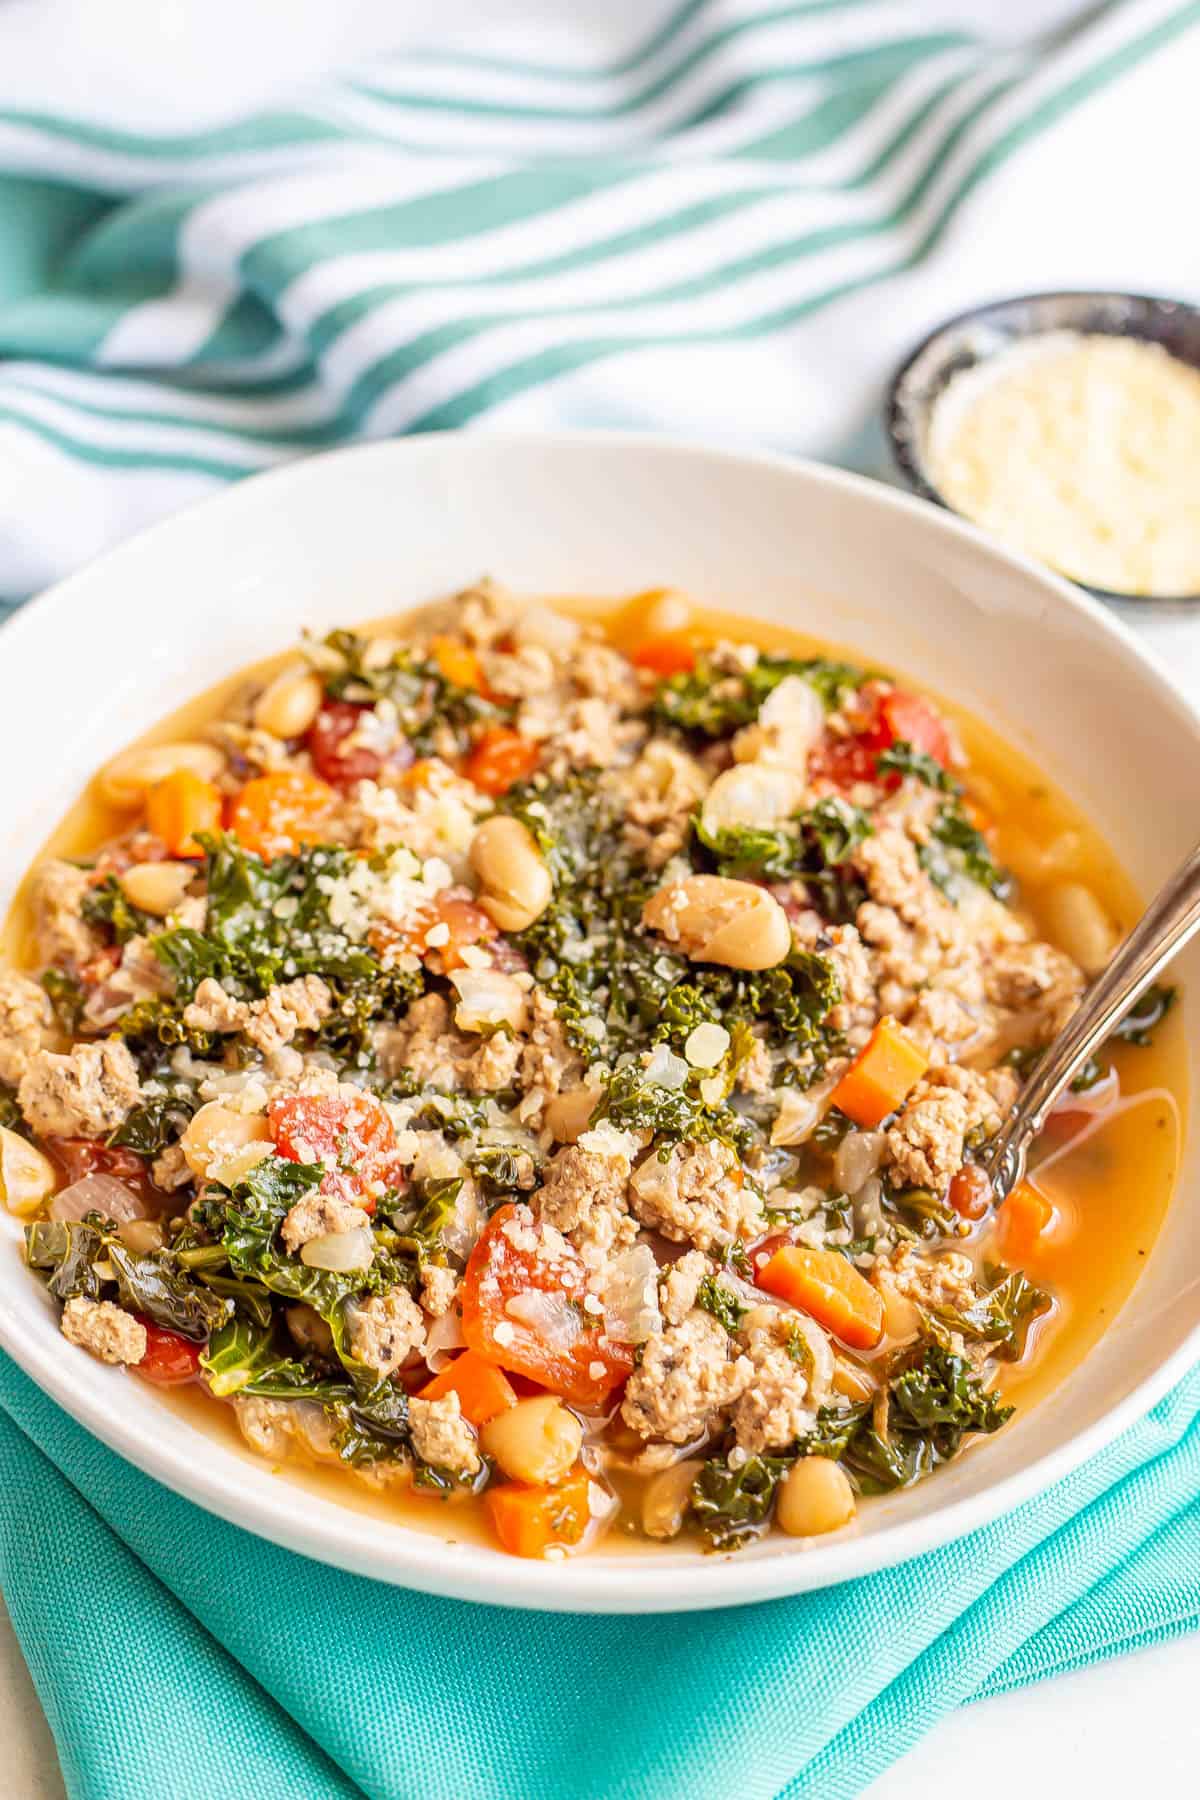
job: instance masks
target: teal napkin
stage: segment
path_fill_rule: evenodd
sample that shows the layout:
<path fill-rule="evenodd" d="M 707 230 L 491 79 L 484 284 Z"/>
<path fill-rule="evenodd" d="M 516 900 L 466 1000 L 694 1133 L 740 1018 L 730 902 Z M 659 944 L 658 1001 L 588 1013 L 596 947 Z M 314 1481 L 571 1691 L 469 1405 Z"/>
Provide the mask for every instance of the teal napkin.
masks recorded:
<path fill-rule="evenodd" d="M 954 1706 L 1195 1628 L 1200 1621 L 1200 1368 L 1109 1449 L 1041 1497 L 936 1554 L 816 1594 L 717 1613 L 618 1619 L 541 1615 L 438 1600 L 336 1572 L 263 1542 L 183 1501 L 103 1448 L 0 1357 L 0 1581 L 58 1745 L 73 1800 L 343 1800 L 483 1800 L 536 1794 L 539 1800 L 802 1800 L 849 1800 Z"/>

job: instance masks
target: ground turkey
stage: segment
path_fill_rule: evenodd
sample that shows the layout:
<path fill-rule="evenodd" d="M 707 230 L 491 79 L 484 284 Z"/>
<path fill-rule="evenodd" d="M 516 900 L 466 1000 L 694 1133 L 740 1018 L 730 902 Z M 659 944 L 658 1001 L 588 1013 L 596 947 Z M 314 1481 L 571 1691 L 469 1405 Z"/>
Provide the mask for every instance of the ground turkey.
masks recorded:
<path fill-rule="evenodd" d="M 631 1180 L 630 1203 L 640 1221 L 676 1242 L 687 1242 L 704 1251 L 740 1239 L 746 1242 L 761 1234 L 765 1221 L 762 1196 L 745 1180 L 735 1154 L 721 1142 L 675 1145 L 664 1163 L 655 1150 L 638 1167 Z"/>
<path fill-rule="evenodd" d="M 564 1234 L 571 1233 L 576 1241 L 591 1243 L 607 1249 L 636 1235 L 636 1222 L 629 1217 L 626 1198 L 630 1173 L 629 1159 L 621 1155 L 606 1155 L 571 1145 L 558 1151 L 545 1165 L 542 1189 L 536 1200 L 538 1216 Z"/>
<path fill-rule="evenodd" d="M 695 1308 L 679 1323 L 651 1336 L 645 1343 L 640 1363 L 628 1380 L 620 1413 L 625 1423 L 641 1435 L 683 1445 L 700 1436 L 746 1388 L 754 1377 L 754 1365 L 746 1355 L 730 1356 L 732 1342 L 724 1327 L 709 1313 Z"/>
<path fill-rule="evenodd" d="M 390 1375 L 406 1361 L 412 1351 L 422 1349 L 425 1343 L 425 1323 L 421 1311 L 405 1288 L 396 1287 L 383 1294 L 372 1296 L 366 1303 L 348 1305 L 346 1312 L 352 1356 L 383 1375 Z"/>
<path fill-rule="evenodd" d="M 47 862 L 38 870 L 34 899 L 35 929 L 40 956 L 44 962 L 77 966 L 86 962 L 102 948 L 104 940 L 82 917 L 82 902 L 92 885 L 90 873 L 68 862 L 55 859 Z"/>
<path fill-rule="evenodd" d="M 148 1341 L 145 1327 L 140 1321 L 113 1303 L 76 1296 L 66 1302 L 60 1322 L 63 1335 L 71 1342 L 85 1349 L 97 1359 L 110 1364 L 136 1364 L 145 1356 Z"/>
<path fill-rule="evenodd" d="M 41 1136 L 100 1137 L 118 1128 L 141 1096 L 136 1066 L 125 1042 L 114 1038 L 91 1044 L 78 1044 L 67 1056 L 40 1049 L 31 1059 L 18 1087 L 18 1103 L 29 1127 Z"/>
<path fill-rule="evenodd" d="M 291 1254 L 296 1254 L 304 1244 L 323 1237 L 347 1232 L 366 1223 L 366 1214 L 359 1207 L 339 1197 L 318 1192 L 307 1195 L 290 1209 L 283 1221 L 281 1235 L 285 1246 Z"/>
<path fill-rule="evenodd" d="M 746 1333 L 746 1348 L 753 1366 L 753 1377 L 731 1411 L 731 1420 L 738 1446 L 749 1454 L 784 1449 L 813 1428 L 817 1407 L 827 1395 L 833 1374 L 833 1353 L 822 1332 L 810 1321 L 787 1317 L 771 1309 L 759 1309 L 769 1316 Z"/>
<path fill-rule="evenodd" d="M 458 1393 L 451 1392 L 442 1398 L 430 1401 L 414 1398 L 409 1401 L 409 1421 L 413 1450 L 422 1461 L 455 1474 L 475 1475 L 481 1466 L 473 1429 L 462 1416 Z"/>
<path fill-rule="evenodd" d="M 895 1124 L 886 1133 L 887 1153 L 891 1161 L 890 1178 L 894 1185 L 924 1187 L 940 1194 L 962 1166 L 967 1137 L 985 1138 L 994 1134 L 1015 1097 L 1018 1084 L 1012 1070 L 1000 1068 L 983 1075 L 948 1064 L 930 1069 L 906 1102 Z"/>
<path fill-rule="evenodd" d="M 53 1012 L 47 995 L 40 985 L 16 973 L 0 972 L 0 1081 L 14 1087 L 19 1083 L 35 1053 L 42 1048 L 46 1035 L 53 1023 Z"/>

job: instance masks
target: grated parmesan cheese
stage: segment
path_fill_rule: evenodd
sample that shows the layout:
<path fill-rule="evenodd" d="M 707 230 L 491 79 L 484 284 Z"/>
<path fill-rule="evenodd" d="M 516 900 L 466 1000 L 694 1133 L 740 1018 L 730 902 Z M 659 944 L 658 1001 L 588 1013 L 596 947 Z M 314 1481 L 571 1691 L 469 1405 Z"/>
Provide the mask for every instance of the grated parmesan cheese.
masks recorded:
<path fill-rule="evenodd" d="M 1055 332 L 1019 343 L 953 378 L 933 409 L 925 451 L 931 478 L 945 500 L 963 515 L 1072 578 L 1119 593 L 1168 596 L 1200 593 L 1200 374 L 1156 344 L 1121 337 Z"/>

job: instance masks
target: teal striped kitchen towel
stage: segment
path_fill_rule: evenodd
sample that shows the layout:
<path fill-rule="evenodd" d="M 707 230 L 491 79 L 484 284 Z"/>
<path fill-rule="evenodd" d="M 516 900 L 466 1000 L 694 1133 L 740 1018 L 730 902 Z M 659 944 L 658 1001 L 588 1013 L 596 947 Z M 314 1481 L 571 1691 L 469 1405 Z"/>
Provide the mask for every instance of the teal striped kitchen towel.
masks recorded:
<path fill-rule="evenodd" d="M 518 60 L 485 6 L 467 48 L 410 47 L 223 127 L 168 136 L 0 107 L 0 596 L 14 602 L 136 529 L 226 481 L 342 440 L 473 424 L 646 426 L 863 462 L 882 377 L 918 333 L 960 305 L 1029 287 L 1119 285 L 1187 292 L 1197 282 L 1189 232 L 1162 227 L 1163 170 L 1179 169 L 1178 121 L 1191 114 L 1200 4 L 1152 0 L 1083 7 L 1084 23 L 1048 42 L 1013 44 L 963 30 L 954 0 L 686 0 L 670 12 L 647 0 L 648 35 L 619 55 L 597 53 L 583 8 L 571 62 Z"/>
<path fill-rule="evenodd" d="M 437 1599 L 336 1572 L 263 1542 L 178 1498 L 107 1451 L 0 1357 L 0 1583 L 57 1741 L 70 1800 L 528 1800 L 851 1800 L 952 1707 L 1200 1626 L 1200 1369 L 1102 1455 L 1037 1499 L 927 1557 L 814 1594 L 715 1613 L 623 1618 L 520 1613 Z"/>

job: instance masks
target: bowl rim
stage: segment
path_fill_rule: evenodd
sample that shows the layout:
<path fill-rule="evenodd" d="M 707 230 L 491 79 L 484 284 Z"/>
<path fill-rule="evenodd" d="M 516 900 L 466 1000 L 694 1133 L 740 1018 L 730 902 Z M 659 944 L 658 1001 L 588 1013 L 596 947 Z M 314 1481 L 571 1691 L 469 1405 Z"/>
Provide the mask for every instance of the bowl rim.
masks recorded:
<path fill-rule="evenodd" d="M 1010 308 L 1046 302 L 1124 302 L 1169 314 L 1187 314 L 1200 325 L 1200 305 L 1187 299 L 1122 290 L 1121 289 L 1051 289 L 1003 296 L 962 309 L 934 326 L 905 354 L 886 385 L 882 414 L 892 460 L 913 492 L 965 523 L 971 523 L 942 493 L 931 478 L 917 446 L 916 415 L 904 398 L 903 388 L 912 369 L 938 339 L 971 322 L 985 323 L 990 315 Z M 1200 594 L 1135 594 L 1080 582 L 1038 563 L 1057 580 L 1066 581 L 1086 595 L 1139 616 L 1148 612 L 1193 615 L 1200 606 Z M 1128 337 L 1144 342 L 1158 341 L 1135 329 L 1124 332 L 1100 330 L 1085 335 Z M 1046 328 L 1034 327 L 1012 333 L 1012 342 L 1047 334 Z M 971 367 L 981 367 L 989 358 L 979 358 Z M 1066 323 L 1053 329 L 1063 331 L 1072 329 Z"/>
<path fill-rule="evenodd" d="M 984 1489 L 861 1538 L 843 1534 L 749 1559 L 713 1556 L 653 1567 L 630 1556 L 627 1578 L 586 1556 L 555 1564 L 520 1561 L 472 1544 L 447 1545 L 416 1530 L 381 1550 L 361 1528 L 359 1512 L 337 1508 L 335 1519 L 305 1515 L 296 1486 L 280 1481 L 278 1496 L 245 1495 L 232 1488 L 227 1472 L 163 1447 L 140 1420 L 127 1423 L 85 1392 L 53 1351 L 53 1344 L 23 1341 L 0 1309 L 0 1343 L 33 1381 L 79 1423 L 136 1467 L 201 1507 L 265 1539 L 329 1565 L 443 1597 L 536 1610 L 628 1614 L 713 1609 L 782 1597 L 864 1576 L 953 1542 L 1060 1481 L 1152 1408 L 1200 1357 L 1200 1319 L 1178 1346 L 1101 1419 Z M 1179 691 L 1127 625 L 1078 588 L 943 507 L 873 479 L 784 454 L 712 447 L 676 436 L 623 431 L 510 432 L 471 430 L 348 446 L 271 470 L 194 504 L 136 534 L 35 598 L 3 627 L 9 645 L 50 616 L 68 611 L 98 578 L 107 582 L 198 514 L 210 518 L 260 506 L 264 497 L 320 483 L 327 464 L 502 453 L 507 444 L 558 454 L 637 453 L 785 476 L 913 520 L 976 554 L 984 579 L 989 566 L 1019 573 L 1110 641 L 1153 684 L 1164 704 L 1200 739 L 1200 710 Z"/>

